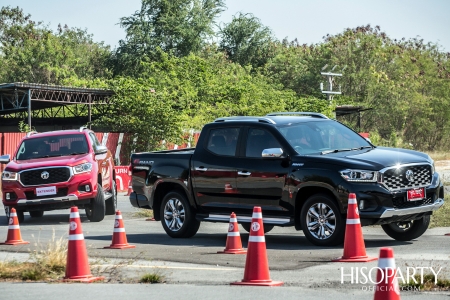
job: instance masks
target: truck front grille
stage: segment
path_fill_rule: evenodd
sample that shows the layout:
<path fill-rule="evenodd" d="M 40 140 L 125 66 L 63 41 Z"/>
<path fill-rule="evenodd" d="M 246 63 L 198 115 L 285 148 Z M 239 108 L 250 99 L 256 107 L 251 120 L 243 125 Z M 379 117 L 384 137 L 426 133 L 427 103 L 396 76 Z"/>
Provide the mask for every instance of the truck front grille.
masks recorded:
<path fill-rule="evenodd" d="M 20 181 L 23 186 L 34 186 L 66 182 L 70 179 L 71 175 L 70 167 L 54 167 L 52 168 L 43 168 L 39 169 L 27 170 L 20 172 Z M 48 172 L 48 176 L 43 176 L 47 174 L 44 172 Z M 43 178 L 47 177 L 46 179 Z"/>
<path fill-rule="evenodd" d="M 425 187 L 431 184 L 432 177 L 430 165 L 412 165 L 410 166 L 401 166 L 397 169 L 396 167 L 388 169 L 382 173 L 382 177 L 381 182 L 383 184 L 391 191 L 406 189 L 410 189 L 414 188 Z M 407 172 L 412 174 L 408 180 Z"/>

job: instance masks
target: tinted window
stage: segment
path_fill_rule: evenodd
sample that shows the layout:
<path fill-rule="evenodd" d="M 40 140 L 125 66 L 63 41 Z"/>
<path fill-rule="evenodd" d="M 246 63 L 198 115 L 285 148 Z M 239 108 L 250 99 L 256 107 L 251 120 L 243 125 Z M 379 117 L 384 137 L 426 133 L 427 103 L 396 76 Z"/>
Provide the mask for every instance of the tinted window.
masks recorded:
<path fill-rule="evenodd" d="M 300 154 L 305 154 L 320 153 L 323 151 L 339 149 L 351 149 L 363 147 L 370 145 L 365 139 L 350 129 L 338 122 L 332 121 L 327 122 L 310 122 L 298 123 L 278 128 L 278 129 L 295 150 Z"/>
<path fill-rule="evenodd" d="M 250 128 L 248 132 L 247 140 L 246 145 L 246 157 L 262 157 L 262 152 L 264 149 L 275 148 L 281 148 L 279 143 L 271 133 L 263 129 Z"/>
<path fill-rule="evenodd" d="M 86 139 L 83 134 L 77 134 L 75 135 L 61 135 L 46 137 L 33 138 L 24 140 L 20 146 L 16 158 L 18 160 L 24 160 L 36 158 L 61 156 L 66 155 L 70 155 L 88 152 L 88 147 Z"/>
<path fill-rule="evenodd" d="M 219 129 L 215 129 L 211 130 L 209 136 L 207 145 L 207 149 L 212 152 L 219 155 L 223 155 L 234 156 L 236 152 L 237 142 L 239 134 L 239 128 L 223 128 Z"/>

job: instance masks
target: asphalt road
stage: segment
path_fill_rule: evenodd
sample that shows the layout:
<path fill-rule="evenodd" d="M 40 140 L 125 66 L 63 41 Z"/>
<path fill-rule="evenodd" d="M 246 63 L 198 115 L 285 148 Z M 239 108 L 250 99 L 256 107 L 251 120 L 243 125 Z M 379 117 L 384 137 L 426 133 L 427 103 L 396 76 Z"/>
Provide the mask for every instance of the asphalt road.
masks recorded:
<path fill-rule="evenodd" d="M 83 291 L 100 299 L 110 299 L 112 295 L 117 295 L 129 292 L 132 298 L 158 293 L 168 292 L 180 295 L 184 299 L 196 298 L 215 299 L 248 299 L 257 297 L 262 299 L 285 298 L 298 298 L 315 299 L 325 296 L 339 299 L 359 297 L 365 299 L 374 298 L 369 285 L 350 283 L 350 276 L 342 277 L 342 274 L 351 274 L 351 268 L 362 267 L 372 268 L 377 266 L 377 262 L 363 263 L 332 263 L 331 259 L 341 256 L 343 251 L 342 247 L 321 248 L 310 244 L 303 235 L 292 228 L 275 228 L 265 236 L 271 279 L 285 282 L 284 287 L 270 288 L 258 288 L 228 287 L 229 283 L 243 279 L 246 255 L 217 255 L 217 251 L 224 250 L 228 223 L 202 223 L 198 233 L 191 239 L 173 239 L 166 235 L 160 223 L 132 216 L 134 211 L 127 198 L 121 194 L 118 206 L 122 213 L 129 244 L 137 245 L 135 249 L 118 250 L 102 249 L 111 244 L 114 216 L 107 216 L 101 223 L 90 223 L 82 212 L 81 216 L 83 230 L 93 273 L 98 272 L 112 276 L 110 270 L 116 270 L 111 282 L 118 283 L 122 282 L 126 283 L 147 273 L 157 273 L 165 278 L 166 284 L 153 285 L 131 284 L 101 284 L 83 285 Z M 367 255 L 377 257 L 380 247 L 393 247 L 397 266 L 403 269 L 410 267 L 432 267 L 436 269 L 443 267 L 438 277 L 443 276 L 450 279 L 450 236 L 443 235 L 450 232 L 450 228 L 437 228 L 429 230 L 418 240 L 407 242 L 399 242 L 387 237 L 380 227 L 363 227 Z M 0 245 L 0 259 L 27 260 L 30 251 L 42 249 L 53 237 L 67 239 L 69 218 L 68 211 L 46 212 L 42 218 L 31 218 L 26 214 L 25 220 L 20 226 L 23 239 L 31 242 L 29 245 L 17 246 Z M 74 299 L 79 297 L 76 291 L 80 285 L 44 284 L 0 283 L 3 294 L 0 298 L 6 299 L 10 296 L 21 299 L 13 294 L 15 290 L 32 291 L 39 287 L 40 292 L 36 299 Z M 6 239 L 7 229 L 3 210 L 0 214 L 0 241 Z M 417 293 L 402 291 L 402 299 L 420 299 L 424 296 L 423 292 Z M 450 292 L 433 292 L 425 297 L 432 299 L 444 297 L 449 300 Z M 247 247 L 248 234 L 240 227 L 243 246 Z"/>

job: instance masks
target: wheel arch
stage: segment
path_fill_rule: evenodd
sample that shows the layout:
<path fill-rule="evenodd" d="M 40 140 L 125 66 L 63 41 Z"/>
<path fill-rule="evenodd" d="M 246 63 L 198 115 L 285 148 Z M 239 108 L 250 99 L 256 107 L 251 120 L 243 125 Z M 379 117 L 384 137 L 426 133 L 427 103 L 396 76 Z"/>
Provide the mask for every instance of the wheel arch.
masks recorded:
<path fill-rule="evenodd" d="M 345 210 L 340 200 L 339 202 L 339 195 L 330 187 L 322 185 L 308 185 L 300 188 L 297 193 L 295 199 L 295 226 L 296 230 L 301 230 L 300 217 L 300 213 L 306 200 L 312 196 L 316 194 L 324 194 L 328 196 L 335 202 L 339 209 L 341 214 L 345 214 Z"/>
<path fill-rule="evenodd" d="M 168 193 L 173 191 L 178 192 L 184 195 L 189 202 L 192 209 L 195 209 L 195 205 L 193 205 L 193 200 L 190 196 L 188 191 L 183 186 L 178 183 L 174 182 L 161 182 L 155 185 L 153 196 L 151 197 L 153 200 L 152 208 L 154 213 L 155 220 L 159 221 L 160 217 L 159 213 L 161 205 L 163 199 Z"/>

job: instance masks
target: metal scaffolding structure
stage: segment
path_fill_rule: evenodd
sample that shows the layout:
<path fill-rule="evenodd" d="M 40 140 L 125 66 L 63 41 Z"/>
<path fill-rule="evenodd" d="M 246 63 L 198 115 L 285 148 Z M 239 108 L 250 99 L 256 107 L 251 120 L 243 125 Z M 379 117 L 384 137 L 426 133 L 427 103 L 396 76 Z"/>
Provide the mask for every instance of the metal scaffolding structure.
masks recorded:
<path fill-rule="evenodd" d="M 17 119 L 26 120 L 30 129 L 32 124 L 32 119 L 51 119 L 49 120 L 73 118 L 80 120 L 85 119 L 85 123 L 91 123 L 94 115 L 101 115 L 105 113 L 111 98 L 115 92 L 108 90 L 84 88 L 78 88 L 63 86 L 47 85 L 16 82 L 18 83 L 10 83 L 0 84 L 0 122 L 5 124 Z"/>

